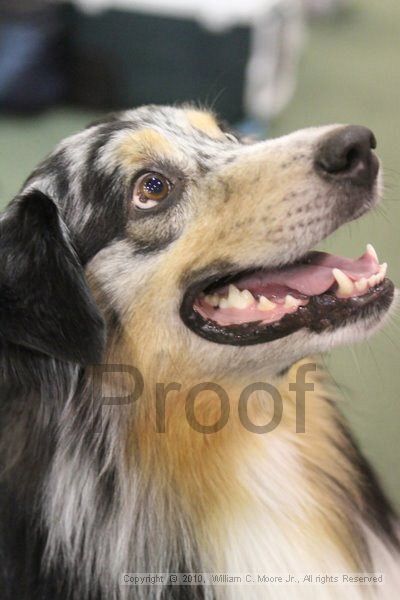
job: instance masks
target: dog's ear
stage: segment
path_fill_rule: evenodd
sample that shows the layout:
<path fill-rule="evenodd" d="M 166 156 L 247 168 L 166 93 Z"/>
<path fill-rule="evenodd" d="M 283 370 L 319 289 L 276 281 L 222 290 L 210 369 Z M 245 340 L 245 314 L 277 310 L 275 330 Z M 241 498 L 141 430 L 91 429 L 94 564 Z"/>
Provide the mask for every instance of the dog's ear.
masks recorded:
<path fill-rule="evenodd" d="M 60 217 L 57 208 L 52 200 L 41 192 L 34 190 L 13 201 L 0 218 L 0 341 L 24 347 L 62 360 L 85 364 L 100 362 L 104 346 L 105 328 L 103 320 L 89 290 L 82 267 L 72 247 L 67 229 Z"/>

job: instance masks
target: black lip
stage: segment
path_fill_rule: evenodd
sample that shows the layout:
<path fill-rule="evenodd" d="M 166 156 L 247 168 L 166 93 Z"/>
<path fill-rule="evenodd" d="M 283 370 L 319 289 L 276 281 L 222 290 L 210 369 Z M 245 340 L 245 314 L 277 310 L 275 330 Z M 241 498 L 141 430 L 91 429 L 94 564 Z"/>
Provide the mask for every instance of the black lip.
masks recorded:
<path fill-rule="evenodd" d="M 306 306 L 300 306 L 295 313 L 288 314 L 275 323 L 264 325 L 259 321 L 241 325 L 221 326 L 211 320 L 207 320 L 194 310 L 193 303 L 200 292 L 211 286 L 216 281 L 214 276 L 208 280 L 193 285 L 184 296 L 180 311 L 181 318 L 187 327 L 201 337 L 216 343 L 240 346 L 257 344 L 269 342 L 284 337 L 304 328 L 316 333 L 337 329 L 344 326 L 369 317 L 377 317 L 382 313 L 387 311 L 393 301 L 394 293 L 394 284 L 387 278 L 361 296 L 345 299 L 337 298 L 332 292 L 327 292 L 318 296 L 312 296 Z M 231 281 L 239 274 L 231 273 L 219 280 L 219 284 L 223 281 Z"/>

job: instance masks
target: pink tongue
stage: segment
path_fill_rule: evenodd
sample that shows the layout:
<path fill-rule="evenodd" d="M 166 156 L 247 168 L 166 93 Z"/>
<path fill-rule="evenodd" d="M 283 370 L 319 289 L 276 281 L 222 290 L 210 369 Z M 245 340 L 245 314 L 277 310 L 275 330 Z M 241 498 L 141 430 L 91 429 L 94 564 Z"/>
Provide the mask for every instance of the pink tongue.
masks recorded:
<path fill-rule="evenodd" d="M 363 277 L 368 278 L 379 271 L 379 263 L 367 252 L 358 259 L 354 260 L 320 252 L 315 252 L 310 256 L 308 264 L 294 266 L 280 270 L 258 273 L 244 278 L 237 283 L 238 289 L 248 289 L 254 292 L 262 294 L 266 287 L 272 285 L 281 285 L 308 296 L 320 295 L 328 290 L 335 281 L 332 271 L 333 267 L 341 269 L 353 282 Z"/>

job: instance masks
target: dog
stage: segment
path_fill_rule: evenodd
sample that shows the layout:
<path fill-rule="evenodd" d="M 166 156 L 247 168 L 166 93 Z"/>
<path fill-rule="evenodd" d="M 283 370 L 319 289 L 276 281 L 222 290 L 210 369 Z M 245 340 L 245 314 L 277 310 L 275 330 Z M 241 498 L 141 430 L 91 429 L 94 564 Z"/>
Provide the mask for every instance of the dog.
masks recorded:
<path fill-rule="evenodd" d="M 306 129 L 281 138 L 259 142 L 244 141 L 208 111 L 190 106 L 176 107 L 149 106 L 114 114 L 65 140 L 32 173 L 0 218 L 1 479 L 0 550 L 1 597 L 5 600 L 251 599 L 312 598 L 395 598 L 400 584 L 399 538 L 396 517 L 373 472 L 356 445 L 336 405 L 333 388 L 314 356 L 335 346 L 365 338 L 384 324 L 394 303 L 395 289 L 371 244 L 357 261 L 312 250 L 317 244 L 342 225 L 375 207 L 383 189 L 373 133 L 365 127 L 337 125 Z M 359 585 L 364 573 L 384 576 L 384 584 Z M 153 585 L 146 574 L 172 574 L 179 574 L 179 586 L 167 577 Z M 309 586 L 316 574 L 326 574 L 331 585 Z M 282 585 L 267 584 L 284 573 Z M 214 573 L 223 574 L 218 585 L 212 585 Z"/>

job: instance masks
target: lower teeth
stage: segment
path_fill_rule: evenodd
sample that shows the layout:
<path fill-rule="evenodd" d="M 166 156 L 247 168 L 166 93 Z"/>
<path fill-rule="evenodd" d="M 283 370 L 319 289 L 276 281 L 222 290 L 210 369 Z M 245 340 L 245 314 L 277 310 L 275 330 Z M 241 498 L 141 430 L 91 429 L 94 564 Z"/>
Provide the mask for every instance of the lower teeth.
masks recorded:
<path fill-rule="evenodd" d="M 229 308 L 244 309 L 256 304 L 256 309 L 260 311 L 267 312 L 271 311 L 277 308 L 277 306 L 283 306 L 288 309 L 297 308 L 304 302 L 289 294 L 285 295 L 284 302 L 278 303 L 274 302 L 265 296 L 259 296 L 258 302 L 248 289 L 240 291 L 237 287 L 231 284 L 229 287 L 229 293 L 227 297 L 221 297 L 217 294 L 207 295 L 204 297 L 204 301 L 211 306 L 215 308 L 227 309 Z"/>
<path fill-rule="evenodd" d="M 303 304 L 303 301 L 289 294 L 286 295 L 283 303 L 278 303 L 274 302 L 265 296 L 259 296 L 258 302 L 250 291 L 246 289 L 241 291 L 232 283 L 229 287 L 229 292 L 227 297 L 222 297 L 217 294 L 204 295 L 204 301 L 209 305 L 215 308 L 227 309 L 231 308 L 240 309 L 245 309 L 255 304 L 257 310 L 264 312 L 268 312 L 277 308 L 277 306 L 283 306 L 288 309 L 297 308 Z M 387 264 L 383 262 L 378 273 L 373 275 L 367 279 L 363 277 L 356 281 L 352 281 L 345 273 L 339 269 L 333 269 L 332 271 L 338 285 L 335 294 L 338 298 L 349 298 L 355 295 L 363 293 L 382 282 L 386 275 Z"/>

